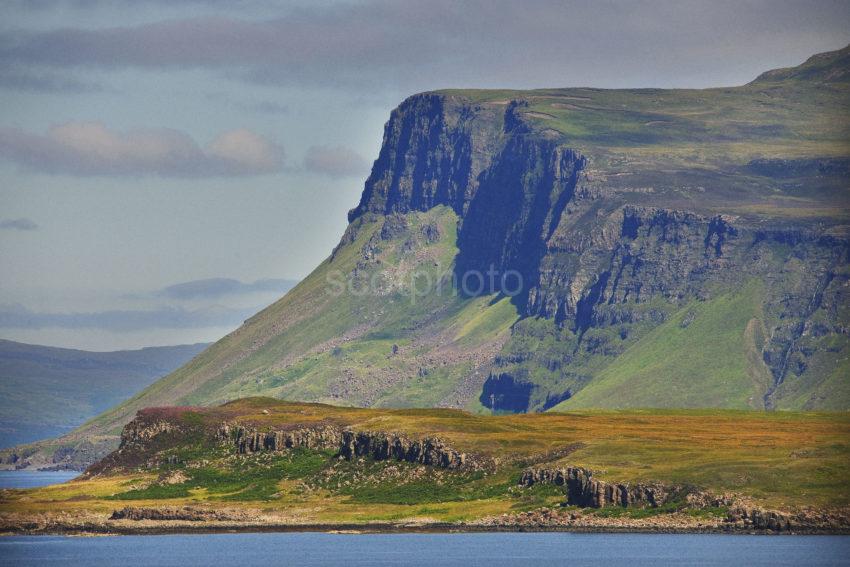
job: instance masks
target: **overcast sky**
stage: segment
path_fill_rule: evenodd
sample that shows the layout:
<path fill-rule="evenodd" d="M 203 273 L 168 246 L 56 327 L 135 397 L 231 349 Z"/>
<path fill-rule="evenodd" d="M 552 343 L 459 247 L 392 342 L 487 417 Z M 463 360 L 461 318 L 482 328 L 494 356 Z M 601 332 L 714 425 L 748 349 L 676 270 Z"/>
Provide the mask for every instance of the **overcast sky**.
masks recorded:
<path fill-rule="evenodd" d="M 0 25 L 0 338 L 97 350 L 216 340 L 312 270 L 338 242 L 380 144 L 383 124 L 396 103 L 414 92 L 447 87 L 700 87 L 743 84 L 767 69 L 798 64 L 814 53 L 842 48 L 850 41 L 850 1 L 556 1 L 270 2 L 246 0 L 5 0 Z"/>

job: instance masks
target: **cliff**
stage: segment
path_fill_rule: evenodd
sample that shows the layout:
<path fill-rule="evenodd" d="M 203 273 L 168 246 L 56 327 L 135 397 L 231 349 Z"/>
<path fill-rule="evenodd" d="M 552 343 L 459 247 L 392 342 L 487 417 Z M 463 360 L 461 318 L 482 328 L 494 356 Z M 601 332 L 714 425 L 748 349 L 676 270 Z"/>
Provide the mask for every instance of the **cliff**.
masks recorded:
<path fill-rule="evenodd" d="M 561 108 L 564 97 L 537 92 L 506 100 L 476 100 L 450 92 L 413 96 L 394 111 L 386 127 L 383 148 L 350 219 L 450 207 L 458 217 L 457 252 L 453 265 L 455 286 L 469 281 L 469 274 L 496 274 L 482 293 L 510 294 L 521 319 L 511 329 L 511 338 L 494 359 L 479 395 L 480 404 L 495 410 L 523 411 L 584 406 L 691 406 L 846 408 L 850 400 L 847 381 L 837 377 L 843 354 L 848 353 L 848 275 L 850 248 L 842 207 L 847 206 L 847 192 L 834 190 L 847 171 L 848 158 L 755 158 L 724 154 L 725 162 L 683 164 L 657 159 L 652 171 L 643 163 L 630 170 L 611 159 L 612 148 L 548 128 L 558 116 L 539 112 L 536 107 Z M 671 333 L 651 333 L 672 319 L 686 329 L 698 316 L 720 318 L 723 301 L 742 303 L 751 316 L 722 324 L 696 325 L 685 346 L 696 351 L 728 329 L 738 335 L 715 352 L 730 362 L 710 369 L 717 360 L 695 354 L 703 369 L 694 364 L 665 364 L 664 359 L 636 363 L 661 366 L 660 376 L 621 380 L 626 369 L 640 375 L 628 351 L 639 345 L 662 351 Z M 836 209 L 822 209 L 815 223 L 804 209 L 768 215 L 777 193 L 802 195 L 804 190 Z M 622 177 L 652 181 L 652 185 L 634 187 Z M 481 280 L 472 278 L 472 295 L 482 294 Z M 748 190 L 727 194 L 744 177 Z M 702 185 L 693 187 L 683 183 L 696 178 Z M 634 397 L 636 386 L 648 395 Z M 759 140 L 768 147 L 777 140 Z"/>

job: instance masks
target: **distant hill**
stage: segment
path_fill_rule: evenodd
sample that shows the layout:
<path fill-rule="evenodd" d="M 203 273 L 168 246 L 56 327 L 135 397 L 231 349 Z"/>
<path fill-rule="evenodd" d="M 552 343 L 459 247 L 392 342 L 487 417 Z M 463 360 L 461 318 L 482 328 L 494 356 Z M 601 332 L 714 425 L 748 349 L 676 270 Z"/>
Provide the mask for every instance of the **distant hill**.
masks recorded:
<path fill-rule="evenodd" d="M 207 347 L 205 343 L 111 352 L 93 352 L 26 344 L 0 339 L 0 448 L 62 435 L 99 413 L 127 399 L 156 380 L 184 364 Z"/>

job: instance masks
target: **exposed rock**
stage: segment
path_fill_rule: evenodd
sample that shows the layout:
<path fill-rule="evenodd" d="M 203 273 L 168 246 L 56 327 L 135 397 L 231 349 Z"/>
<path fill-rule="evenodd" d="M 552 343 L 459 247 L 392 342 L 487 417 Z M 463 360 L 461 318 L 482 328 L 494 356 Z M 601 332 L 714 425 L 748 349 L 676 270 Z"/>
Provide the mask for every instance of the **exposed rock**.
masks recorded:
<path fill-rule="evenodd" d="M 434 466 L 442 468 L 455 469 L 470 465 L 474 462 L 464 453 L 459 452 L 446 445 L 442 440 L 434 438 L 428 438 L 421 440 L 412 440 L 404 435 L 380 432 L 356 432 L 347 429 L 343 434 L 343 440 L 340 449 L 340 455 L 350 461 L 357 457 L 364 456 L 377 460 L 395 460 Z"/>
<path fill-rule="evenodd" d="M 568 504 L 583 507 L 601 508 L 612 505 L 626 507 L 638 505 L 656 507 L 666 502 L 672 490 L 659 484 L 615 484 L 595 479 L 589 470 L 579 467 L 568 467 L 559 469 L 529 469 L 523 472 L 519 482 L 523 487 L 541 483 L 551 484 L 564 487 Z"/>
<path fill-rule="evenodd" d="M 119 510 L 114 510 L 109 520 L 126 520 L 141 521 L 145 520 L 164 521 L 221 521 L 246 519 L 247 515 L 243 513 L 236 513 L 228 511 L 186 506 L 181 508 L 171 507 L 154 508 L 134 507 L 127 506 Z"/>
<path fill-rule="evenodd" d="M 353 460 L 359 457 L 366 457 L 375 460 L 396 460 L 450 469 L 465 468 L 483 468 L 492 464 L 486 459 L 457 451 L 438 438 L 412 439 L 403 434 L 368 431 L 355 431 L 331 425 L 323 425 L 285 430 L 260 431 L 256 429 L 224 423 L 217 432 L 218 438 L 235 444 L 238 453 L 244 454 L 265 451 L 282 451 L 296 447 L 321 450 L 334 450 L 346 460 Z"/>
<path fill-rule="evenodd" d="M 754 388 L 752 406 L 772 409 L 786 393 L 782 385 L 790 374 L 812 385 L 822 378 L 809 374 L 823 372 L 824 342 L 804 341 L 806 329 L 817 327 L 818 336 L 833 336 L 839 345 L 846 345 L 847 312 L 837 307 L 850 296 L 847 272 L 850 250 L 848 238 L 817 224 L 755 221 L 734 215 L 675 209 L 661 196 L 650 201 L 628 195 L 655 195 L 653 187 L 623 192 L 606 181 L 604 168 L 560 138 L 537 131 L 526 115 L 528 103 L 520 99 L 501 104 L 472 103 L 462 97 L 429 93 L 408 98 L 392 114 L 386 126 L 383 145 L 358 206 L 349 213 L 354 227 L 362 219 L 385 215 L 380 237 L 397 234 L 403 213 L 448 205 L 459 215 L 455 277 L 460 284 L 467 273 L 488 273 L 492 268 L 498 276 L 482 289 L 460 290 L 471 295 L 505 291 L 513 284 L 500 276 L 517 273 L 522 283 L 514 302 L 525 317 L 550 319 L 568 338 L 547 350 L 510 353 L 526 359 L 512 362 L 509 355 L 493 362 L 484 391 L 475 394 L 485 406 L 508 411 L 542 411 L 578 393 L 591 378 L 581 371 L 587 357 L 614 358 L 643 333 L 665 321 L 669 312 L 691 301 L 705 300 L 718 290 L 736 288 L 755 278 L 764 282 L 763 310 L 764 340 L 757 349 L 774 382 Z M 810 160 L 754 160 L 747 171 L 772 176 L 838 176 L 848 168 L 846 158 Z M 515 345 L 536 344 L 521 324 L 511 330 Z M 612 333 L 587 333 L 616 325 L 621 341 L 611 339 Z M 365 248 L 365 257 L 375 256 L 376 241 Z M 540 381 L 538 367 L 544 367 L 549 376 Z M 692 316 L 680 322 L 683 329 L 691 326 Z"/>
<path fill-rule="evenodd" d="M 335 426 L 323 425 L 312 427 L 303 427 L 286 430 L 277 430 L 262 432 L 256 429 L 250 429 L 240 426 L 232 426 L 225 424 L 218 430 L 218 436 L 223 439 L 231 440 L 235 443 L 238 452 L 243 454 L 264 451 L 280 451 L 297 447 L 311 449 L 325 450 L 330 449 L 337 450 L 341 445 L 343 437 L 341 428 Z"/>

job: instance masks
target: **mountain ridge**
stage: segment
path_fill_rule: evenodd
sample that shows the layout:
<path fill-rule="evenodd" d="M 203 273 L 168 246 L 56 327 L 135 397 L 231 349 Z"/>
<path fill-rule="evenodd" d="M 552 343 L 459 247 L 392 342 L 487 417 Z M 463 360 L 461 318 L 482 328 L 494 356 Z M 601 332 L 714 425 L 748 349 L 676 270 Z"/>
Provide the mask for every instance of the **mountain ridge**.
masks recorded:
<path fill-rule="evenodd" d="M 71 430 L 90 418 L 127 398 L 145 386 L 178 367 L 203 350 L 209 343 L 203 343 L 107 352 L 96 352 L 28 344 L 0 339 L 0 389 L 2 393 L 0 407 L 0 442 L 4 447 L 58 436 Z"/>

